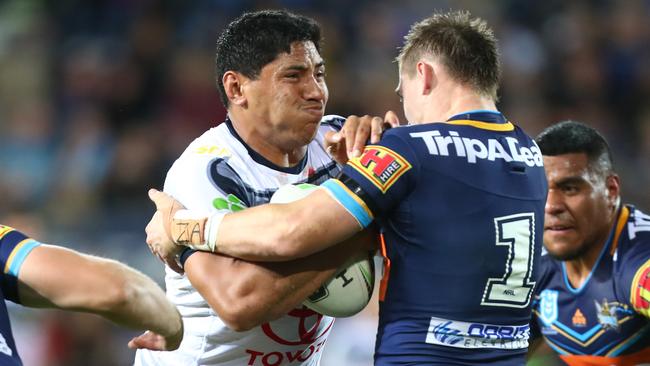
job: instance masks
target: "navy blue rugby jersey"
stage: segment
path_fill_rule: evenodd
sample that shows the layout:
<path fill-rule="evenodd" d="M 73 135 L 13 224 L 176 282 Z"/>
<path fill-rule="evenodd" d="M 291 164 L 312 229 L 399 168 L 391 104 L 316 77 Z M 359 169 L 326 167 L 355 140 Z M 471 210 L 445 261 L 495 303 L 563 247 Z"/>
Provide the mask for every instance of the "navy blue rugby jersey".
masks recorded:
<path fill-rule="evenodd" d="M 361 157 L 348 161 L 339 180 L 330 180 L 322 185 L 365 226 L 375 219 L 382 226 L 386 267 L 380 290 L 380 315 L 375 356 L 376 365 L 523 365 L 528 345 L 532 295 L 539 263 L 547 187 L 540 150 L 532 139 L 498 112 L 474 111 L 455 116 L 443 123 L 431 123 L 399 127 L 387 131 L 378 145 L 367 145 Z"/>
<path fill-rule="evenodd" d="M 578 289 L 569 284 L 564 263 L 546 255 L 542 257 L 540 275 L 535 292 L 534 309 L 535 334 L 538 330 L 549 345 L 560 354 L 561 358 L 570 365 L 615 365 L 620 366 L 635 365 L 650 361 L 650 217 L 631 206 L 624 206 L 619 211 L 617 222 L 589 276 Z"/>
<path fill-rule="evenodd" d="M 13 302 L 20 303 L 18 295 L 17 280 L 20 267 L 27 256 L 39 243 L 10 227 L 0 225 L 0 263 L 3 269 L 0 279 L 0 300 L 9 300 Z M 12 332 L 6 305 L 4 301 L 0 301 L 0 365 L 6 366 L 22 365 L 22 362 L 17 352 Z"/>

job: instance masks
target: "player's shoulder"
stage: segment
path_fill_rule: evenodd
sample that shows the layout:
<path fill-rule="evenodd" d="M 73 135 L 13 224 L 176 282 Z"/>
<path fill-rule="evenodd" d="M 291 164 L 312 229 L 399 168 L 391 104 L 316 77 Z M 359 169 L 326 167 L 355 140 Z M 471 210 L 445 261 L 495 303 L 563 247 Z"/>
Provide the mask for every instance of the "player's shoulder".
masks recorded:
<path fill-rule="evenodd" d="M 617 248 L 618 255 L 624 258 L 628 256 L 634 256 L 640 253 L 646 253 L 650 257 L 650 216 L 639 209 L 632 205 L 626 205 L 620 211 L 618 221 L 624 220 L 627 215 L 626 225 L 617 225 L 614 230 L 615 241 L 618 238 Z"/>
<path fill-rule="evenodd" d="M 332 114 L 330 115 L 326 115 L 321 118 L 320 124 L 320 128 L 329 130 L 340 131 L 342 128 L 346 120 L 346 118 L 339 115 Z"/>
<path fill-rule="evenodd" d="M 562 272 L 561 265 L 561 261 L 554 258 L 547 252 L 545 248 L 542 248 L 542 255 L 540 261 L 540 267 L 538 272 L 537 283 L 538 287 L 543 287 L 552 280 L 554 276 L 559 276 Z M 543 288 L 539 289 L 543 291 Z"/>

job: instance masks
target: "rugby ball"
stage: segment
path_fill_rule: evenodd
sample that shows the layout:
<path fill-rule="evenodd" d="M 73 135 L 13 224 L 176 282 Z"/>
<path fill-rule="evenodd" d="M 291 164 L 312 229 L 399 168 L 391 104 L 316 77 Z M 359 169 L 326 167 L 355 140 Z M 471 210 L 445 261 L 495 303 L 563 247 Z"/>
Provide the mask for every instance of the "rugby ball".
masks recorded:
<path fill-rule="evenodd" d="M 354 315 L 363 309 L 370 300 L 374 286 L 374 264 L 372 255 L 368 253 L 361 253 L 349 259 L 331 279 L 327 281 L 317 290 L 303 302 L 305 306 L 321 314 L 336 317 L 346 317 Z M 305 197 L 316 190 L 318 186 L 307 184 L 300 184 L 296 185 L 286 185 L 279 188 L 271 198 L 271 203 L 288 203 Z"/>

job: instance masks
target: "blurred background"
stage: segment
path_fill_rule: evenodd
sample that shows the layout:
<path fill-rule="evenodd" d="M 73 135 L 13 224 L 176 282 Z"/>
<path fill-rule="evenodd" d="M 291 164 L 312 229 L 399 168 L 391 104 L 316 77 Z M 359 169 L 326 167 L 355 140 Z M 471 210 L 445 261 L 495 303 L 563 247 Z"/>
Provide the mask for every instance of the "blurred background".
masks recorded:
<path fill-rule="evenodd" d="M 383 114 L 387 108 L 402 112 L 394 90 L 397 80 L 396 65 L 392 62 L 410 25 L 435 10 L 466 9 L 488 21 L 499 37 L 504 71 L 499 106 L 509 119 L 534 135 L 550 124 L 565 119 L 579 120 L 598 128 L 612 144 L 616 168 L 622 177 L 624 201 L 650 211 L 650 85 L 650 1 L 635 0 L 617 1 L 523 1 L 327 0 L 242 1 L 220 0 L 169 1 L 141 0 L 0 0 L 0 221 L 45 242 L 55 243 L 120 260 L 141 270 L 163 284 L 163 266 L 147 253 L 143 229 L 154 209 L 145 195 L 148 187 L 161 187 L 168 167 L 192 139 L 223 120 L 225 112 L 216 92 L 213 64 L 215 39 L 225 24 L 244 11 L 271 8 L 286 8 L 318 19 L 324 28 L 324 52 L 331 98 L 326 112 L 337 114 Z M 32 311 L 11 305 L 12 323 L 25 365 L 129 365 L 134 355 L 125 344 L 136 332 L 121 330 L 96 317 L 51 311 Z M 339 320 L 325 352 L 323 365 L 369 365 L 374 342 L 376 307 L 372 306 L 356 318 Z"/>

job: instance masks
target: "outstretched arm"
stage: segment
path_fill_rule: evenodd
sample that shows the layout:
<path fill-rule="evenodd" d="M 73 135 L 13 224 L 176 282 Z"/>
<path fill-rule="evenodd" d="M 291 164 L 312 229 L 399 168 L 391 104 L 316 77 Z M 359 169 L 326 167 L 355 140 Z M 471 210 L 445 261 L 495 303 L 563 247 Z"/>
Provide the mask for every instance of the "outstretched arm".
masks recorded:
<path fill-rule="evenodd" d="M 155 344 L 145 345 L 151 348 L 173 350 L 179 346 L 183 332 L 182 321 L 176 308 L 167 299 L 164 293 L 153 280 L 141 273 L 125 265 L 115 261 L 83 254 L 70 249 L 49 245 L 40 245 L 32 250 L 23 262 L 18 275 L 18 292 L 20 300 L 23 305 L 34 307 L 55 307 L 63 309 L 88 312 L 100 315 L 118 324 L 137 329 L 148 329 L 164 337 Z"/>
<path fill-rule="evenodd" d="M 325 189 L 319 188 L 306 197 L 287 204 L 266 204 L 233 213 L 217 213 L 208 219 L 204 216 L 192 217 L 193 211 L 183 210 L 179 202 L 165 193 L 152 189 L 148 194 L 158 208 L 147 227 L 147 241 L 153 252 L 162 258 L 167 258 L 169 253 L 174 253 L 177 247 L 174 243 L 181 243 L 195 249 L 223 254 L 251 261 L 285 261 L 304 257 L 328 248 L 351 237 L 369 224 L 371 217 L 368 210 L 354 216 Z M 179 216 L 190 214 L 188 219 L 179 219 Z M 359 221 L 360 215 L 366 218 Z"/>
<path fill-rule="evenodd" d="M 358 252 L 372 247 L 376 241 L 376 234 L 367 231 L 356 236 L 352 242 L 340 244 L 327 250 L 302 259 L 280 263 L 251 263 L 217 254 L 202 252 L 195 252 L 187 260 L 184 267 L 189 280 L 225 323 L 233 330 L 242 331 L 250 329 L 261 324 L 281 317 L 297 306 L 323 283 L 333 276 L 346 260 Z"/>

